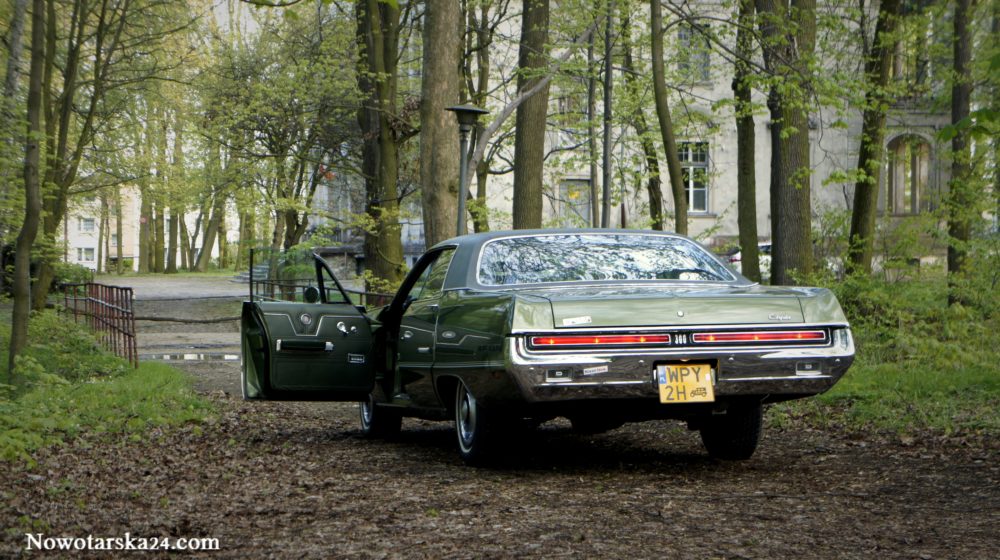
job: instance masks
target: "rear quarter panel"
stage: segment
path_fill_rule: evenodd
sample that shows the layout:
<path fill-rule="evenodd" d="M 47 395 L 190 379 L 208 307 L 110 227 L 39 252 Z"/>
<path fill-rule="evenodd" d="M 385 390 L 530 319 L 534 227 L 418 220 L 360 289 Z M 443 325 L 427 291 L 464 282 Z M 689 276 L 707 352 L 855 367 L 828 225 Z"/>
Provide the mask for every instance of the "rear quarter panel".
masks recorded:
<path fill-rule="evenodd" d="M 509 331 L 514 298 L 507 292 L 477 292 L 466 290 L 449 290 L 442 297 L 436 334 L 434 376 L 440 399 L 447 406 L 452 395 L 442 393 L 440 380 L 444 378 L 460 378 L 477 395 L 503 393 L 509 391 L 507 377 L 501 373 L 505 370 L 504 353 L 504 340 Z"/>

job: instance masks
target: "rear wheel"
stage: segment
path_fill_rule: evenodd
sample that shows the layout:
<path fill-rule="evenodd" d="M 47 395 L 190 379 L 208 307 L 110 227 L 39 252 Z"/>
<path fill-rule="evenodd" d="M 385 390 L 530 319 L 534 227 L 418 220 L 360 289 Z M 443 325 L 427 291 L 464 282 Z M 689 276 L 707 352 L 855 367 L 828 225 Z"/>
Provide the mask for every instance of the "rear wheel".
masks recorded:
<path fill-rule="evenodd" d="M 456 386 L 455 409 L 455 427 L 460 455 L 464 462 L 471 465 L 482 465 L 488 463 L 492 452 L 492 427 L 488 412 L 482 407 L 464 384 L 460 382 Z"/>
<path fill-rule="evenodd" d="M 752 456 L 759 442 L 762 430 L 762 406 L 758 403 L 730 407 L 726 414 L 709 417 L 700 427 L 701 438 L 706 449 L 711 457 L 724 460 L 746 460 Z"/>
<path fill-rule="evenodd" d="M 397 435 L 401 429 L 402 417 L 399 412 L 388 407 L 375 404 L 373 395 L 369 395 L 368 399 L 359 403 L 361 431 L 366 437 L 375 438 L 385 438 Z"/>

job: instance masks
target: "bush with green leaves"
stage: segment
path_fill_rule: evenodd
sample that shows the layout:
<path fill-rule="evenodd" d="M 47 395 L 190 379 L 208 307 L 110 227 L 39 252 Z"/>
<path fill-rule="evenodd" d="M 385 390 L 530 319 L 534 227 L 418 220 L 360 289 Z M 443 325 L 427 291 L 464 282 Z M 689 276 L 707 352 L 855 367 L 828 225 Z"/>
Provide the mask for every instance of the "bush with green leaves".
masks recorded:
<path fill-rule="evenodd" d="M 52 311 L 32 312 L 28 334 L 28 345 L 22 358 L 30 358 L 32 365 L 26 365 L 29 371 L 34 371 L 36 366 L 46 373 L 71 381 L 96 377 L 120 375 L 131 367 L 127 362 L 103 350 L 95 338 L 85 326 L 74 322 L 71 318 Z M 6 324 L 0 324 L 0 338 L 4 347 L 2 353 L 3 364 L 7 364 L 7 354 L 6 345 L 9 341 L 10 327 Z"/>
<path fill-rule="evenodd" d="M 137 370 L 127 362 L 103 350 L 85 327 L 51 311 L 33 314 L 29 326 L 29 343 L 24 353 L 16 357 L 15 386 L 0 384 L 0 461 L 23 459 L 31 463 L 31 452 L 43 446 L 57 444 L 80 433 L 128 435 L 132 438 L 141 438 L 146 427 L 199 422 L 211 414 L 210 405 L 191 390 L 189 376 L 165 364 L 143 362 Z M 0 323 L 0 354 L 5 365 L 10 331 L 9 325 Z"/>
<path fill-rule="evenodd" d="M 850 430 L 868 431 L 913 432 L 929 430 L 945 434 L 976 434 L 984 438 L 1000 433 L 1000 318 L 995 312 L 998 296 L 996 290 L 980 294 L 982 305 L 948 305 L 948 277 L 943 270 L 932 270 L 912 279 L 895 279 L 891 282 L 879 277 L 856 275 L 829 285 L 840 301 L 850 322 L 856 346 L 856 361 L 844 378 L 829 392 L 818 398 L 778 405 L 778 419 L 783 411 L 798 411 L 820 424 L 840 423 Z M 969 272 L 970 282 L 987 282 L 991 271 L 983 269 Z"/>
<path fill-rule="evenodd" d="M 55 271 L 55 275 L 52 286 L 57 287 L 64 284 L 77 284 L 91 282 L 93 278 L 93 273 L 89 268 L 76 264 L 59 261 L 54 261 L 53 266 Z"/>

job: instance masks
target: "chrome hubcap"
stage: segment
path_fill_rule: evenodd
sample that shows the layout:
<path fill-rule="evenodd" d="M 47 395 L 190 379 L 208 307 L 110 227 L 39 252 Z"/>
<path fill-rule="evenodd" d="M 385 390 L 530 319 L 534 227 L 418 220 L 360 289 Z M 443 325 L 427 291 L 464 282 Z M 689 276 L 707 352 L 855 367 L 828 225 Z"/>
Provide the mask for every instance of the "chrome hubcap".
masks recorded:
<path fill-rule="evenodd" d="M 365 401 L 360 402 L 360 413 L 362 425 L 366 427 L 370 426 L 373 412 L 373 407 L 372 398 L 370 397 Z"/>
<path fill-rule="evenodd" d="M 465 387 L 461 387 L 461 393 L 458 400 L 458 405 L 456 409 L 456 422 L 458 430 L 459 441 L 462 447 L 467 450 L 472 444 L 476 427 L 476 402 L 474 398 Z"/>

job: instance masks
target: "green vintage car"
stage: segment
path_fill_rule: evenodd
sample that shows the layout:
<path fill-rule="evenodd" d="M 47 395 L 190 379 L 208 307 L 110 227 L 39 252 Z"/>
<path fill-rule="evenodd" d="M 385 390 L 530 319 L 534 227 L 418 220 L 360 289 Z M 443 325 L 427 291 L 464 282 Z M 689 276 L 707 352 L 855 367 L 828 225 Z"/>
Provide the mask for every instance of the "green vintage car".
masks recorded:
<path fill-rule="evenodd" d="M 761 286 L 743 278 L 694 241 L 671 233 L 619 230 L 517 230 L 461 236 L 435 245 L 419 259 L 390 304 L 370 314 L 353 304 L 322 258 L 316 260 L 317 288 L 307 289 L 307 302 L 244 302 L 242 313 L 243 390 L 246 399 L 359 401 L 361 430 L 369 436 L 389 436 L 400 431 L 403 416 L 454 422 L 460 456 L 469 464 L 487 462 L 510 430 L 565 416 L 576 430 L 595 433 L 636 421 L 679 418 L 699 432 L 711 457 L 746 460 L 755 452 L 761 432 L 763 404 L 809 396 L 828 390 L 851 366 L 855 350 L 849 325 L 833 293 L 822 288 Z"/>

